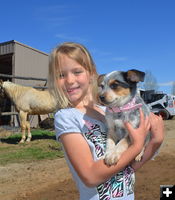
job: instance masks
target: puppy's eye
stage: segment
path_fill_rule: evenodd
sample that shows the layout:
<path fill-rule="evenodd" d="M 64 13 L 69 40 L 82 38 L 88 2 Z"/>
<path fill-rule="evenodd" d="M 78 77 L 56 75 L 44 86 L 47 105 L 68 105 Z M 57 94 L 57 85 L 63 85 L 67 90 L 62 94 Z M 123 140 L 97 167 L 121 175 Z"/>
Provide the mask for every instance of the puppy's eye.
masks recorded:
<path fill-rule="evenodd" d="M 102 89 L 104 89 L 104 85 L 103 86 L 102 84 L 98 86 Z"/>
<path fill-rule="evenodd" d="M 116 89 L 118 86 L 118 84 L 116 83 L 112 83 L 110 86 L 111 89 Z"/>

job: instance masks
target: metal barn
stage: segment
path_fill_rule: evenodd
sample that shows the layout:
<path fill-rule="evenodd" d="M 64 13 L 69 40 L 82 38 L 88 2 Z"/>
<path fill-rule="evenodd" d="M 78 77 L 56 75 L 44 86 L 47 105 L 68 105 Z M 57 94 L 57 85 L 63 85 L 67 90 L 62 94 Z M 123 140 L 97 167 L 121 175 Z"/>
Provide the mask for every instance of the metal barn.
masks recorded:
<path fill-rule="evenodd" d="M 8 80 L 13 82 L 19 84 L 26 86 L 38 87 L 41 86 L 46 86 L 47 82 L 48 70 L 48 63 L 49 61 L 48 54 L 26 45 L 21 43 L 14 40 L 13 40 L 1 43 L 0 44 L 0 78 L 4 81 Z M 17 124 L 17 117 L 16 115 L 12 115 L 10 116 L 0 116 L 1 118 L 0 123 L 3 124 L 9 123 Z M 38 124 L 38 117 L 36 116 L 30 116 L 31 127 L 36 127 Z M 12 106 L 5 105 L 5 107 L 1 108 L 4 111 L 9 111 L 9 108 L 12 112 L 15 108 Z"/>

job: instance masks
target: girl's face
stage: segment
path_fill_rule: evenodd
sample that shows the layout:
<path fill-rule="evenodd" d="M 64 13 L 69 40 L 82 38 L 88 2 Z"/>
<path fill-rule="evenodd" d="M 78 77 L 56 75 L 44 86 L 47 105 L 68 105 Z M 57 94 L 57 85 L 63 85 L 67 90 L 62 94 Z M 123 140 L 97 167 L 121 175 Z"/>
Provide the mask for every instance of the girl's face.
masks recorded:
<path fill-rule="evenodd" d="M 62 55 L 58 58 L 60 58 L 60 70 L 59 68 L 60 73 L 57 75 L 59 76 L 58 81 L 59 86 L 61 87 L 64 93 L 72 104 L 72 105 L 76 107 L 78 105 L 86 99 L 88 99 L 85 97 L 90 97 L 90 75 L 88 71 L 74 60 L 65 55 Z"/>

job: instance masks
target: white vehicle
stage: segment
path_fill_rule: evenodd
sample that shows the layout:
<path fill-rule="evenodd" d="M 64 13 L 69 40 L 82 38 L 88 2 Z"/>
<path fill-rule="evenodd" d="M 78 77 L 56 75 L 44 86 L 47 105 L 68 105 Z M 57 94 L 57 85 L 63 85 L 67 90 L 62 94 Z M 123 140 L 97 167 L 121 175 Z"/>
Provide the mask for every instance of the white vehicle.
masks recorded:
<path fill-rule="evenodd" d="M 175 115 L 175 96 L 167 94 L 161 92 L 157 92 L 153 90 L 148 90 L 146 91 L 140 90 L 140 94 L 143 99 L 148 106 L 150 107 L 150 110 L 156 114 L 161 115 L 163 119 L 167 120 L 168 119 L 172 119 Z"/>

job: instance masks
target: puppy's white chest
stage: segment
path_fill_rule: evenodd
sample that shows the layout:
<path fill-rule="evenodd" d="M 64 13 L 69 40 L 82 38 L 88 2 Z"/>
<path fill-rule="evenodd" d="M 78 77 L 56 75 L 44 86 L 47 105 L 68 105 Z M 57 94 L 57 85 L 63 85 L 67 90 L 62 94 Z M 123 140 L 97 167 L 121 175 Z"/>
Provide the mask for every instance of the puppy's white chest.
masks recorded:
<path fill-rule="evenodd" d="M 119 119 L 114 119 L 114 122 L 115 126 L 120 128 L 124 128 L 124 125 L 123 120 Z"/>
<path fill-rule="evenodd" d="M 124 121 L 128 121 L 128 115 L 124 115 L 127 113 L 112 113 L 114 114 L 108 113 L 108 115 L 106 117 L 107 122 L 109 130 L 113 130 L 113 134 L 114 134 L 116 138 L 117 136 L 117 140 L 119 140 L 123 138 L 127 135 L 127 131 L 124 125 Z"/>

